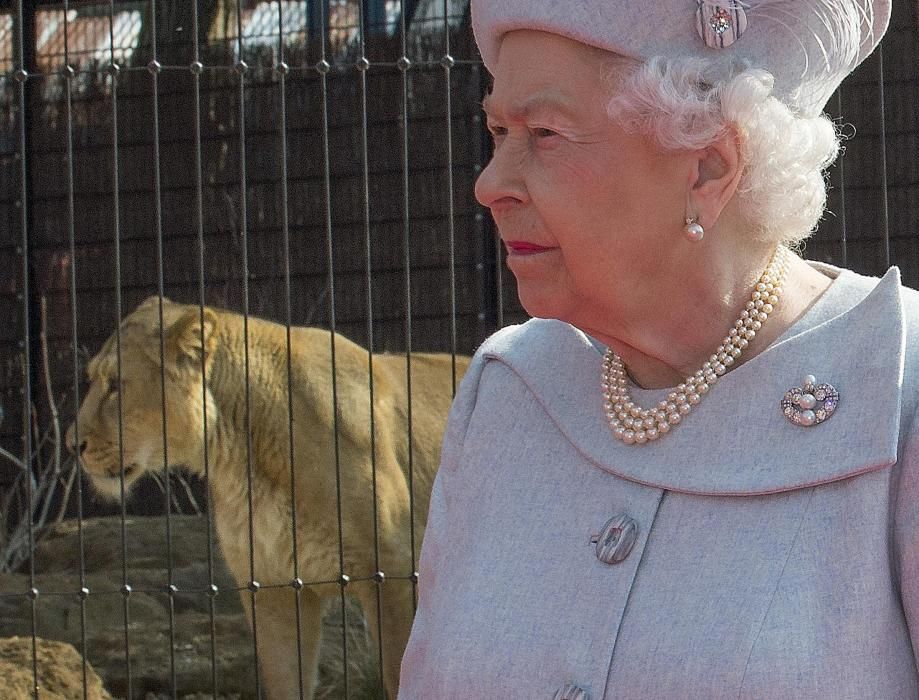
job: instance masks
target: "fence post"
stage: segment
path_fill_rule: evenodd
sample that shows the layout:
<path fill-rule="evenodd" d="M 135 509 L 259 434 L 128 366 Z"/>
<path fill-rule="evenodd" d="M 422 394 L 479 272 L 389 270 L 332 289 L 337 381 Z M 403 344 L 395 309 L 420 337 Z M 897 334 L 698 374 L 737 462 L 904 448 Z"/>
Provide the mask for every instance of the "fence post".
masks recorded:
<path fill-rule="evenodd" d="M 32 127 L 37 96 L 37 80 L 23 76 L 24 97 L 20 105 L 21 132 L 21 151 L 19 156 L 22 160 L 20 171 L 24 179 L 20 204 L 21 210 L 22 231 L 23 277 L 22 282 L 23 306 L 26 311 L 24 322 L 28 324 L 28 328 L 23 328 L 24 338 L 29 344 L 27 357 L 34 358 L 40 357 L 39 324 L 41 290 L 35 288 L 36 273 L 32 216 L 34 209 L 35 190 L 40 183 L 31 182 Z M 38 72 L 35 36 L 35 3 L 23 1 L 21 13 L 13 12 L 13 32 L 14 42 L 21 36 L 20 54 L 16 57 L 14 45 L 14 59 L 19 58 L 17 68 L 23 70 L 30 76 Z M 29 361 L 23 369 L 29 376 L 29 387 L 39 386 L 41 377 L 38 363 Z M 24 431 L 31 428 L 31 406 L 24 404 Z"/>

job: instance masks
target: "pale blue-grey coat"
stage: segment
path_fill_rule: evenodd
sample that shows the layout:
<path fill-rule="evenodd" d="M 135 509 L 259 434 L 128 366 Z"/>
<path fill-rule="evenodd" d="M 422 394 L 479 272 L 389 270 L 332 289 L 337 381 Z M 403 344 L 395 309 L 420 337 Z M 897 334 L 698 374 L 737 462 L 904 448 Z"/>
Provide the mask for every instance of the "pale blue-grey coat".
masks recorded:
<path fill-rule="evenodd" d="M 420 561 L 419 608 L 403 663 L 401 700 L 470 699 L 806 698 L 894 700 L 919 697 L 915 644 L 919 643 L 919 427 L 915 422 L 919 385 L 919 293 L 902 287 L 896 268 L 879 281 L 823 266 L 836 280 L 812 309 L 767 350 L 724 376 L 682 424 L 658 442 L 628 446 L 611 437 L 600 395 L 601 347 L 578 330 L 558 321 L 536 320 L 500 331 L 482 345 L 460 387 L 448 424 Z M 801 428 L 785 419 L 778 405 L 784 393 L 809 373 L 836 386 L 841 396 L 837 412 L 821 425 Z M 622 561 L 601 562 L 595 541 L 612 516 L 638 527 L 634 543 L 613 544 Z M 656 401 L 657 392 L 635 391 L 641 405 Z"/>

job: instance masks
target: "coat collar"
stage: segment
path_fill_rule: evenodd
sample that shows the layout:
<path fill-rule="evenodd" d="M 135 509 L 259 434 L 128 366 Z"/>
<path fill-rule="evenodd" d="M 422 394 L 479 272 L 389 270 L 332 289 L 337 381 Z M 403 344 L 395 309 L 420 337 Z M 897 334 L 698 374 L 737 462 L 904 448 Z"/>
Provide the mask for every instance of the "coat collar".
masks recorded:
<path fill-rule="evenodd" d="M 606 423 L 599 385 L 601 353 L 583 332 L 563 322 L 536 319 L 494 335 L 482 349 L 486 357 L 504 363 L 524 381 L 566 438 L 589 460 L 602 469 L 626 479 L 654 487 L 695 494 L 749 495 L 779 492 L 835 481 L 894 464 L 897 454 L 904 355 L 904 327 L 898 269 L 892 268 L 880 281 L 846 272 L 835 281 L 855 304 L 815 326 L 795 324 L 776 343 L 725 376 L 679 427 L 658 442 L 627 446 L 613 438 Z M 841 396 L 836 413 L 824 423 L 808 428 L 796 426 L 784 418 L 778 405 L 786 390 L 798 385 L 806 373 L 835 385 Z"/>

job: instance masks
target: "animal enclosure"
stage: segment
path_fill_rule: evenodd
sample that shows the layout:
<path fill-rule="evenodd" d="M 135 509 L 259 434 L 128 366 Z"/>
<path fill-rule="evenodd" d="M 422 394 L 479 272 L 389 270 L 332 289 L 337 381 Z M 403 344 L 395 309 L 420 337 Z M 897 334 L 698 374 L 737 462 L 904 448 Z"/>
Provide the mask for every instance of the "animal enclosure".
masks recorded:
<path fill-rule="evenodd" d="M 479 105 L 489 83 L 472 38 L 464 0 L 152 0 L 48 2 L 0 1 L 0 515 L 0 636 L 26 639 L 19 669 L 26 691 L 51 688 L 45 644 L 64 641 L 75 649 L 72 681 L 82 697 L 215 697 L 310 696 L 309 665 L 318 664 L 314 697 L 382 698 L 393 672 L 398 637 L 411 610 L 428 483 L 447 405 L 469 355 L 492 330 L 525 319 L 487 212 L 475 203 L 472 185 L 491 152 Z M 919 287 L 919 2 L 898 2 L 883 46 L 841 86 L 827 108 L 852 137 L 830 175 L 829 211 L 804 254 L 873 275 L 899 264 L 906 284 Z M 105 415 L 110 415 L 109 500 L 76 467 L 66 443 L 78 450 Z M 232 459 L 207 446 L 209 431 L 235 426 Z M 264 645 L 274 635 L 294 672 L 278 680 Z M 227 404 L 203 377 L 225 376 L 240 392 Z M 98 393 L 100 410 L 81 421 L 77 408 Z M 277 468 L 271 497 L 262 462 L 268 454 Z M 297 557 L 319 545 L 329 561 L 307 563 Z M 325 464 L 324 483 L 311 482 L 307 465 Z M 227 463 L 235 464 L 231 486 L 215 481 Z M 313 629 L 322 625 L 322 648 L 310 650 Z M 139 455 L 158 463 L 142 480 Z M 263 633 L 256 619 L 284 611 Z M 146 401 L 148 420 L 125 420 Z M 202 438 L 186 453 L 182 438 Z M 317 506 L 303 499 L 323 493 Z"/>

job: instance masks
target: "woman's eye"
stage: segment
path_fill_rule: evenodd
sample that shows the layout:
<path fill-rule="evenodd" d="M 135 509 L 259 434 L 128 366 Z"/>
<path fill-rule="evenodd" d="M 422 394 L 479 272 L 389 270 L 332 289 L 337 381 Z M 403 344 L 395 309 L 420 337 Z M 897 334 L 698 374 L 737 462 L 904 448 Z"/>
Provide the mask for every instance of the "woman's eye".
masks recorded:
<path fill-rule="evenodd" d="M 547 128 L 538 127 L 533 129 L 533 133 L 537 138 L 542 139 L 557 136 L 560 134 L 552 130 Z"/>
<path fill-rule="evenodd" d="M 538 127 L 530 128 L 531 135 L 538 139 L 544 139 L 559 136 L 558 132 L 548 128 Z M 488 130 L 494 140 L 499 140 L 507 135 L 508 131 L 506 127 L 494 125 L 489 125 Z"/>

